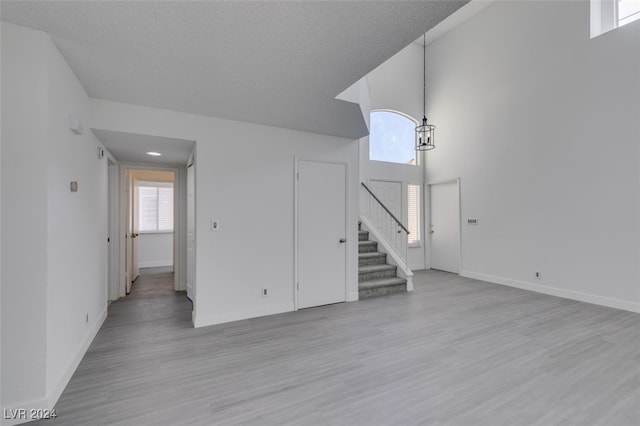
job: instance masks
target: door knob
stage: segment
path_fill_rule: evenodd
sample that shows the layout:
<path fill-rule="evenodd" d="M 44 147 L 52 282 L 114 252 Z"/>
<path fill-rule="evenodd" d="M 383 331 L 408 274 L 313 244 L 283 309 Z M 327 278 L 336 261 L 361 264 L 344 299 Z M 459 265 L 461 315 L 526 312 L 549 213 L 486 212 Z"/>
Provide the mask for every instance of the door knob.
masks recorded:
<path fill-rule="evenodd" d="M 346 239 L 344 238 L 342 238 L 338 241 L 341 243 L 345 243 L 346 241 Z"/>

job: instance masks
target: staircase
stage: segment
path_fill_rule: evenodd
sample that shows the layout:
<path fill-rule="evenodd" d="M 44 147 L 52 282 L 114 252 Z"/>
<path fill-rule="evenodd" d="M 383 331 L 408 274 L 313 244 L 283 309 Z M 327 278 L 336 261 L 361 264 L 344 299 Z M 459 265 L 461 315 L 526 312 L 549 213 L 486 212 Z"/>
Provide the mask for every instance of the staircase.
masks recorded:
<path fill-rule="evenodd" d="M 361 225 L 359 222 L 359 299 L 363 299 L 391 294 L 399 293 L 407 291 L 407 280 L 397 277 L 396 272 L 397 267 L 386 263 L 387 254 L 377 251 L 377 242 L 369 240 L 369 232 L 361 230 Z"/>

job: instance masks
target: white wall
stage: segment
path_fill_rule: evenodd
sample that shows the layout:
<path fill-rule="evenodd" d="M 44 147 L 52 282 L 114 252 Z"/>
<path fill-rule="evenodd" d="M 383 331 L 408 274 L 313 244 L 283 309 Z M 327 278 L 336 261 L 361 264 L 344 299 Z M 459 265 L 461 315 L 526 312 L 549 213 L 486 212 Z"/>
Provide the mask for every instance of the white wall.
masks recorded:
<path fill-rule="evenodd" d="M 293 225 L 294 199 L 294 157 L 348 162 L 349 174 L 348 268 L 348 289 L 350 300 L 357 298 L 358 145 L 356 141 L 289 130 L 118 103 L 93 99 L 92 128 L 197 140 L 198 164 L 196 171 L 196 233 L 197 247 L 196 294 L 194 324 L 199 326 L 293 310 L 294 292 Z M 211 219 L 219 220 L 221 227 L 219 231 L 210 231 Z M 268 287 L 270 295 L 266 298 L 261 296 L 261 287 Z"/>
<path fill-rule="evenodd" d="M 48 266 L 47 289 L 47 394 L 54 392 L 61 382 L 65 384 L 75 369 L 73 357 L 84 353 L 82 346 L 88 343 L 86 339 L 93 337 L 92 328 L 106 316 L 107 300 L 108 173 L 106 156 L 99 160 L 97 154 L 98 140 L 88 128 L 82 135 L 75 135 L 68 130 L 68 116 L 73 113 L 86 125 L 88 121 L 89 99 L 84 89 L 51 40 L 47 37 L 48 67 L 48 126 L 47 181 L 47 228 Z M 72 193 L 69 188 L 70 181 L 78 181 L 78 192 Z"/>
<path fill-rule="evenodd" d="M 72 374 L 106 315 L 107 163 L 97 158 L 98 141 L 87 129 L 82 136 L 75 136 L 68 129 L 68 114 L 77 115 L 86 124 L 89 98 L 47 34 L 3 22 L 2 27 L 2 149 L 3 258 L 2 283 L 3 288 L 2 315 L 3 408 L 25 408 L 52 407 Z M 79 192 L 70 193 L 70 181 L 78 181 Z"/>
<path fill-rule="evenodd" d="M 428 46 L 429 116 L 438 126 L 438 148 L 430 153 L 426 166 L 427 181 L 461 176 L 462 219 L 477 217 L 480 225 L 462 227 L 462 275 L 640 312 L 639 238 L 640 158 L 640 21 L 590 40 L 589 2 L 561 2 L 497 2 Z M 533 275 L 537 270 L 543 275 L 538 281 Z"/>
<path fill-rule="evenodd" d="M 140 233 L 137 244 L 138 252 L 138 264 L 139 268 L 162 267 L 173 266 L 173 233 Z"/>
<path fill-rule="evenodd" d="M 1 173 L 2 223 L 2 300 L 1 319 L 2 400 L 3 408 L 23 406 L 45 397 L 46 375 L 46 290 L 47 268 L 46 262 L 47 242 L 47 114 L 47 35 L 9 24 L 1 23 L 2 85 L 2 159 Z"/>
<path fill-rule="evenodd" d="M 423 85 L 422 48 L 414 44 L 411 44 L 375 69 L 366 76 L 369 88 L 371 110 L 388 109 L 404 113 L 412 117 L 417 121 L 421 121 L 423 112 L 423 100 L 422 89 Z M 403 183 L 403 192 L 405 197 L 407 184 L 423 184 L 424 178 L 424 167 L 374 161 L 369 161 L 369 137 L 360 139 L 360 175 L 361 181 L 367 184 L 372 180 L 394 181 Z M 425 269 L 425 244 L 420 247 L 409 247 L 407 256 L 410 269 Z M 408 223 L 405 204 L 402 220 L 405 225 Z M 361 201 L 366 203 L 366 197 Z M 419 161 L 425 162 L 422 157 Z M 406 198 L 402 203 L 406 204 Z"/>
<path fill-rule="evenodd" d="M 0 243 L 0 334 L 2 329 L 2 286 L 1 284 L 2 280 L 2 276 L 1 272 L 2 268 L 2 249 L 1 251 L 2 244 Z M 0 129 L 0 183 L 1 181 L 1 177 L 2 163 L 1 159 L 2 145 L 2 132 Z M 2 223 L 2 198 L 0 195 L 0 242 L 2 241 L 1 235 Z M 2 56 L 0 53 L 0 92 L 1 94 L 2 82 Z M 2 383 L 2 352 L 0 349 L 0 384 Z M 2 399 L 2 386 L 0 385 L 0 408 L 3 407 Z M 0 122 L 1 124 L 2 112 L 2 103 L 0 100 Z M 2 43 L 2 38 L 1 23 L 0 24 L 0 47 Z M 1 336 L 0 338 L 0 346 L 1 344 Z M 1 182 L 0 184 L 0 191 L 1 189 Z"/>

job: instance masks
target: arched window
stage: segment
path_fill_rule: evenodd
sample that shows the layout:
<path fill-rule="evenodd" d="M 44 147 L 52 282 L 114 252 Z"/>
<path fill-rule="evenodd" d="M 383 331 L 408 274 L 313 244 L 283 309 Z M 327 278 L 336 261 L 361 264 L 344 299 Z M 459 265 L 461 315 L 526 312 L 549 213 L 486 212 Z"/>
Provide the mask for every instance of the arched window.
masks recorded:
<path fill-rule="evenodd" d="M 400 113 L 384 110 L 370 112 L 369 159 L 371 160 L 413 165 L 417 164 L 417 158 L 415 148 L 415 132 L 416 122 L 412 119 Z"/>

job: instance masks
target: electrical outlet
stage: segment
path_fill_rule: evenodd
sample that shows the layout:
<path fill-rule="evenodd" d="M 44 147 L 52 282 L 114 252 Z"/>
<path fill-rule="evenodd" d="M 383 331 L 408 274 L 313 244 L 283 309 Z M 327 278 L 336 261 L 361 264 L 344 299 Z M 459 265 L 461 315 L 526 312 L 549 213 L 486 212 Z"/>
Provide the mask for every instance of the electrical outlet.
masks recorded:
<path fill-rule="evenodd" d="M 541 273 L 539 272 L 535 272 L 535 278 L 537 279 L 541 279 Z"/>
<path fill-rule="evenodd" d="M 268 295 L 268 289 L 266 288 L 262 288 L 262 297 L 267 297 Z"/>
<path fill-rule="evenodd" d="M 468 218 L 467 220 L 467 224 L 470 225 L 478 225 L 478 219 L 476 218 Z"/>
<path fill-rule="evenodd" d="M 219 221 L 215 220 L 212 220 L 211 223 L 211 229 L 212 231 L 216 231 L 220 229 L 220 225 Z"/>

